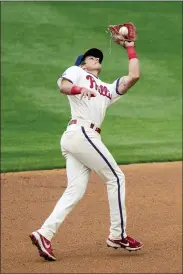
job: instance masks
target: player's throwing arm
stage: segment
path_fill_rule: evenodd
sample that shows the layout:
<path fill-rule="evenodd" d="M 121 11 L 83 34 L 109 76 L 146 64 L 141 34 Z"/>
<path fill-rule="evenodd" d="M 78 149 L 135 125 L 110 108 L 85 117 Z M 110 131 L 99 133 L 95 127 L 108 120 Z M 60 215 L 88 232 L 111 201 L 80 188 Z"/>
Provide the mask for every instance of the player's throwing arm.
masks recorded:
<path fill-rule="evenodd" d="M 96 97 L 96 92 L 93 91 L 86 88 L 77 86 L 72 84 L 67 80 L 64 80 L 63 78 L 63 80 L 60 87 L 61 92 L 67 95 L 76 95 L 81 94 L 80 99 L 88 97 L 89 101 L 91 97 Z"/>

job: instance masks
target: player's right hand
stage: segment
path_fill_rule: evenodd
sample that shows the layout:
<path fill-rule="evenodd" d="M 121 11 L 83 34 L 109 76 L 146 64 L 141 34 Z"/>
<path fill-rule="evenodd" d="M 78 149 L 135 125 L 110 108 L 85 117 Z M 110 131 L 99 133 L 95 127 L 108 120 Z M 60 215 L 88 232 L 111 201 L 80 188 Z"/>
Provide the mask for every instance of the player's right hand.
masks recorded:
<path fill-rule="evenodd" d="M 83 97 L 84 98 L 88 97 L 88 101 L 89 99 L 90 101 L 91 97 L 96 97 L 97 94 L 95 94 L 97 93 L 86 88 L 82 88 L 81 93 L 80 101 Z"/>

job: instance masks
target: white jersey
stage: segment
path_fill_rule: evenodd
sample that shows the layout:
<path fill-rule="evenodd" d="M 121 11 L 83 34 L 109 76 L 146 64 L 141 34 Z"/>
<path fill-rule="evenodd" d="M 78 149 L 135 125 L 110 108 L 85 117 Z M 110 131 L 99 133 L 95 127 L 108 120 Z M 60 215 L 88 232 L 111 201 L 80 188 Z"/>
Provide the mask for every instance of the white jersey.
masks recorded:
<path fill-rule="evenodd" d="M 120 78 L 115 81 L 111 84 L 106 83 L 102 82 L 99 78 L 77 66 L 70 66 L 61 76 L 56 83 L 60 86 L 62 79 L 66 79 L 75 85 L 80 86 L 78 87 L 83 87 L 96 92 L 98 96 L 92 97 L 89 101 L 87 97 L 80 100 L 80 95 L 68 95 L 68 99 L 70 104 L 71 109 L 71 113 L 72 119 L 81 119 L 89 121 L 100 127 L 104 119 L 107 107 L 120 98 L 120 94 L 116 92 Z"/>

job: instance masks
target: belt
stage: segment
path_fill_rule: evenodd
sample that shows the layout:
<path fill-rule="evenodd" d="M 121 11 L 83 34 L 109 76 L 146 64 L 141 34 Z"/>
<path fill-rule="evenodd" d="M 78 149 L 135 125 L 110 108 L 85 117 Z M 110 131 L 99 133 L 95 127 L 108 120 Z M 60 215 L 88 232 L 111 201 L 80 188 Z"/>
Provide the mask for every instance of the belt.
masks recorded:
<path fill-rule="evenodd" d="M 68 125 L 77 124 L 77 120 L 75 119 L 76 120 L 71 120 L 68 124 Z M 97 127 L 96 126 L 95 131 L 98 132 L 100 134 L 101 133 L 101 129 Z M 89 127 L 93 129 L 95 125 L 92 123 L 88 125 L 91 126 Z"/>

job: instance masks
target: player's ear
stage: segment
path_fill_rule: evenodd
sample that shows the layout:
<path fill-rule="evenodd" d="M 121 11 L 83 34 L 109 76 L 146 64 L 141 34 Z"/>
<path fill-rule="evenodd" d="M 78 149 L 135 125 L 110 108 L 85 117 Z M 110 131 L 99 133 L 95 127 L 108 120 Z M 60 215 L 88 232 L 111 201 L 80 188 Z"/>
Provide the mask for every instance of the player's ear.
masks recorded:
<path fill-rule="evenodd" d="M 85 60 L 83 61 L 82 62 L 80 65 L 81 66 L 86 64 L 86 61 Z"/>
<path fill-rule="evenodd" d="M 82 68 L 84 68 L 84 67 L 86 63 L 84 60 L 79 66 Z"/>

